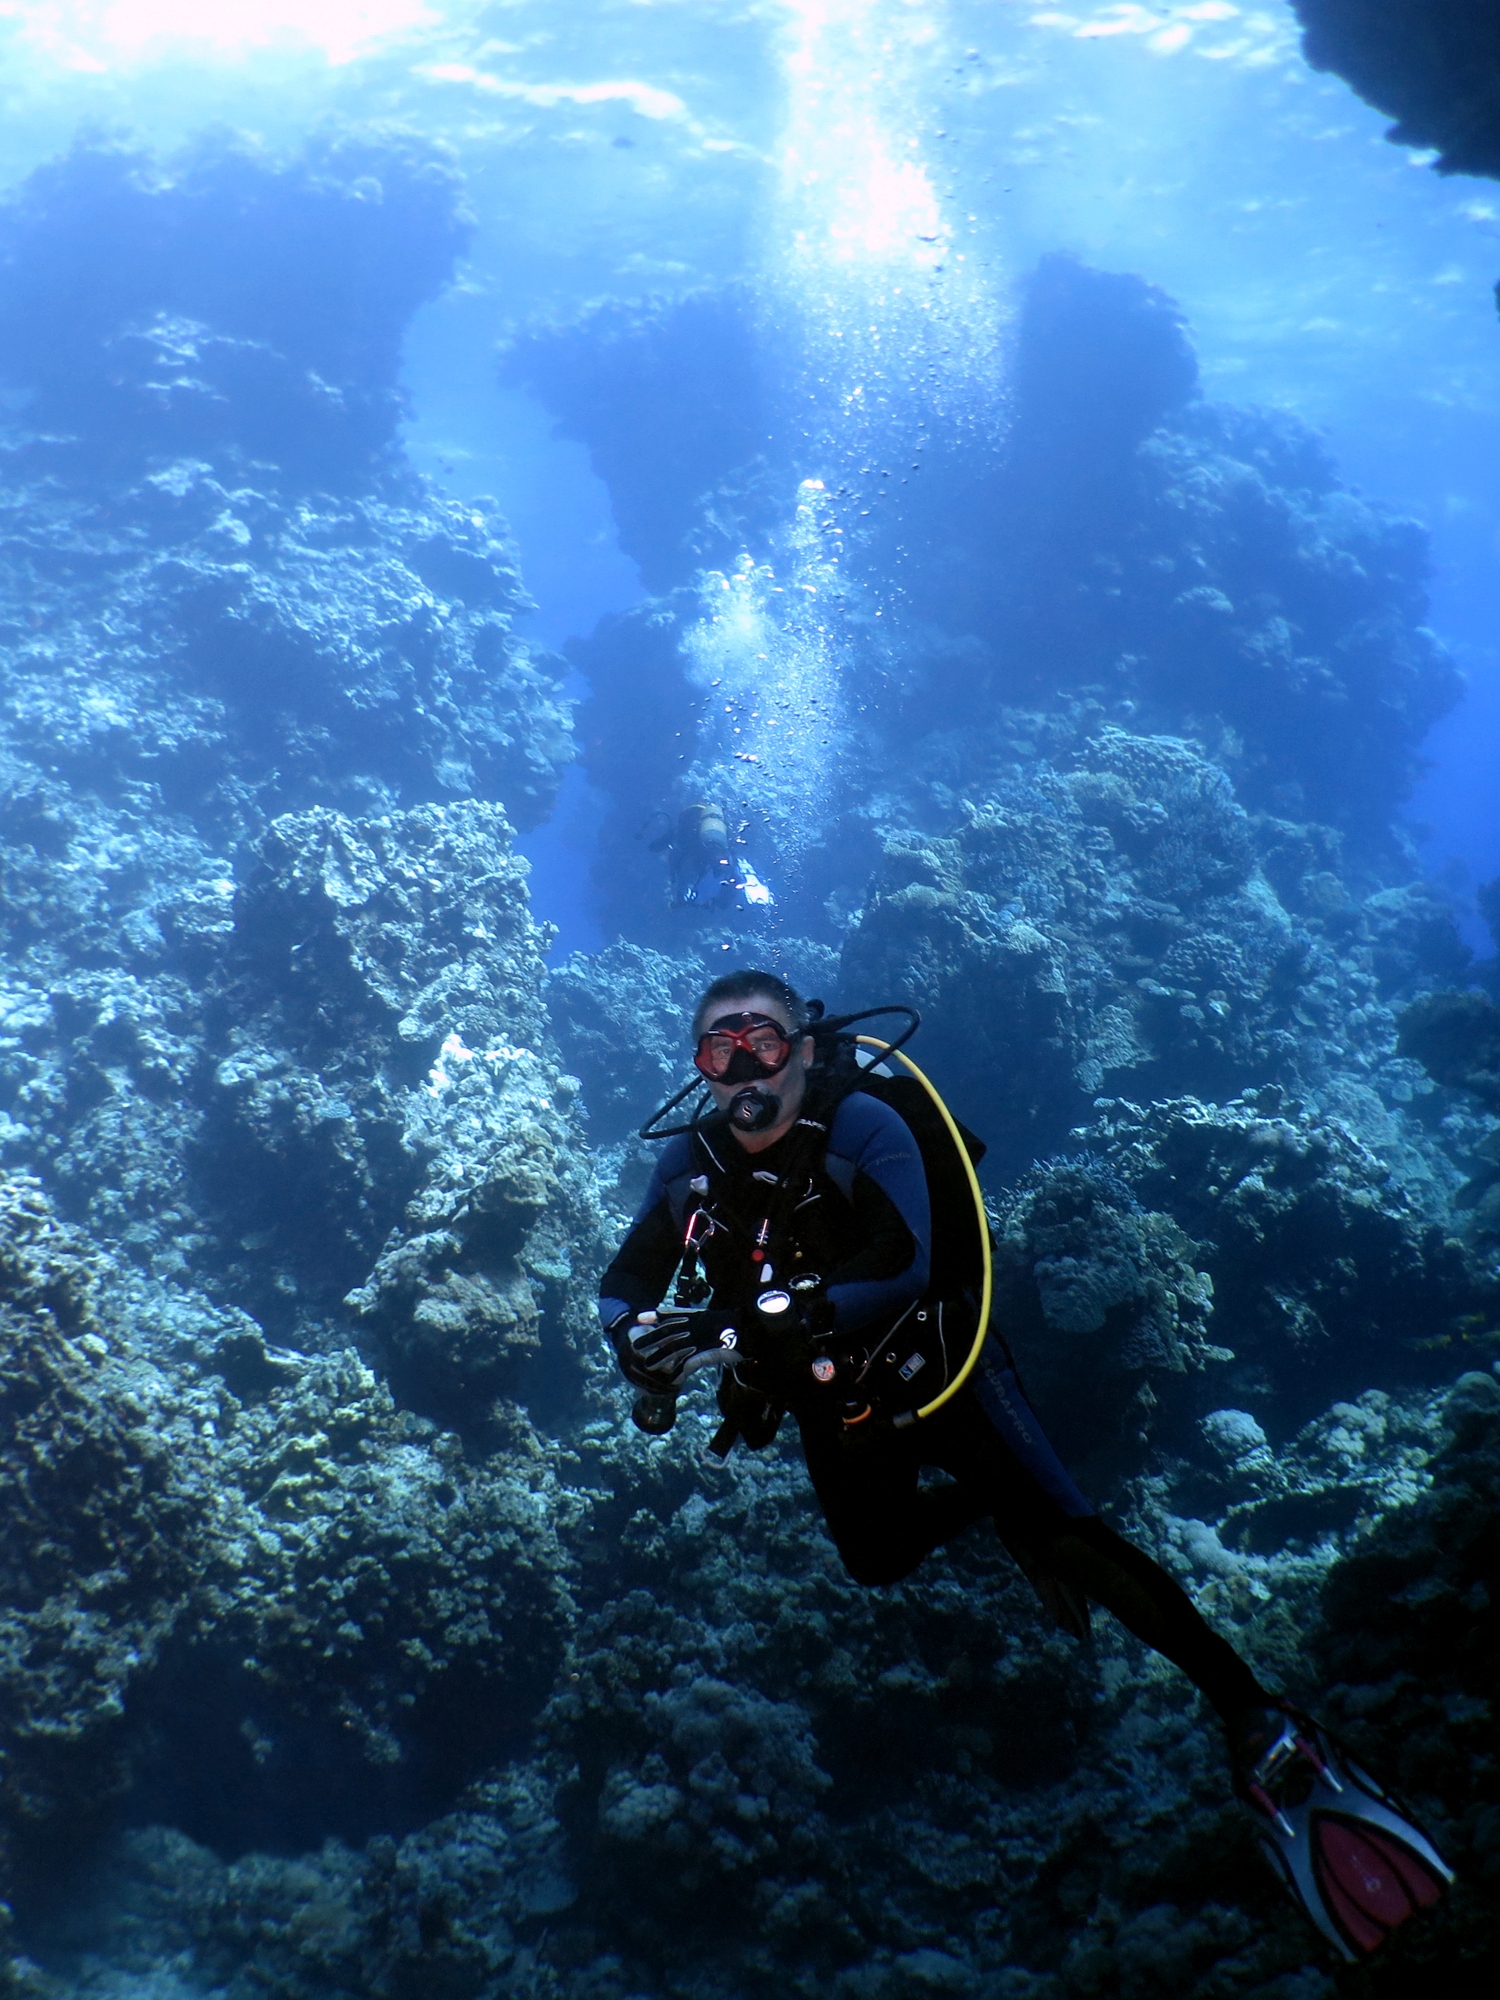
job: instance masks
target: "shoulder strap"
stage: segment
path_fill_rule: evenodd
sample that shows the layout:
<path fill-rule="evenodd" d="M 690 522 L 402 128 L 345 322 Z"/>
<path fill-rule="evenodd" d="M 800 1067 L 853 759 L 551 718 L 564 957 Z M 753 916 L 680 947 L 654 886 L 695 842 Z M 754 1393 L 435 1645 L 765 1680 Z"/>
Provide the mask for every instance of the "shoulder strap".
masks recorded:
<path fill-rule="evenodd" d="M 912 1076 L 870 1076 L 862 1085 L 904 1120 L 919 1148 L 928 1189 L 932 1228 L 930 1289 L 934 1297 L 954 1297 L 980 1284 L 988 1248 L 978 1230 L 966 1166 L 925 1088 Z M 977 1165 L 986 1152 L 985 1143 L 955 1118 L 954 1125 L 970 1161 Z"/>

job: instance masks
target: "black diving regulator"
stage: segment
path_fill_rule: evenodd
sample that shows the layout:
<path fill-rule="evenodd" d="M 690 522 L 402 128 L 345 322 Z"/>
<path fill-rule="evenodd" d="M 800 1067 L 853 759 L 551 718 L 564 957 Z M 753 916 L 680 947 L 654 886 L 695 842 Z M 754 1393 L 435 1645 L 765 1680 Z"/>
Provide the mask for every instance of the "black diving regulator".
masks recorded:
<path fill-rule="evenodd" d="M 749 1086 L 736 1092 L 727 1108 L 727 1119 L 737 1130 L 748 1133 L 758 1133 L 771 1129 L 781 1112 L 781 1097 L 756 1086 Z"/>

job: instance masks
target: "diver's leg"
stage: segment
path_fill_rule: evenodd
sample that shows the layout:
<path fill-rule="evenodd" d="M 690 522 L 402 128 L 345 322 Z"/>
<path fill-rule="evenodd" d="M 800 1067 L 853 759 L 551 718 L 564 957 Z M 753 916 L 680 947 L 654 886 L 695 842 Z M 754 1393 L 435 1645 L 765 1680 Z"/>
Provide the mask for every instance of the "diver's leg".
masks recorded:
<path fill-rule="evenodd" d="M 1050 1445 L 1026 1402 L 1003 1350 L 996 1345 L 986 1351 L 970 1384 L 932 1417 L 916 1427 L 923 1436 L 925 1460 L 949 1472 L 956 1482 L 956 1492 L 968 1496 L 973 1519 L 988 1513 L 1003 1544 L 1031 1584 L 1050 1622 L 1083 1641 L 1090 1636 L 1088 1597 L 1056 1575 L 1043 1558 L 1041 1546 L 1057 1522 L 1087 1515 L 1093 1511 Z"/>
<path fill-rule="evenodd" d="M 1227 1725 L 1237 1725 L 1249 1711 L 1259 1710 L 1272 1700 L 1234 1648 L 1210 1627 L 1177 1582 L 1142 1549 L 1122 1537 L 1096 1515 L 1062 1521 L 1043 1545 L 1043 1557 L 1055 1575 L 1113 1613 L 1133 1634 L 1177 1665 L 1197 1686 Z"/>
<path fill-rule="evenodd" d="M 1045 1602 L 1050 1581 L 1111 1611 L 1132 1633 L 1183 1669 L 1227 1722 L 1238 1722 L 1248 1710 L 1261 1708 L 1271 1699 L 1230 1645 L 1211 1629 L 1181 1587 L 1149 1556 L 1099 1519 L 1065 1469 L 1026 1401 L 1003 1348 L 990 1347 L 975 1373 L 972 1396 L 961 1395 L 932 1421 L 953 1413 L 943 1439 L 943 1463 L 967 1492 L 986 1486 L 1000 1537 L 1032 1576 Z"/>
<path fill-rule="evenodd" d="M 829 1531 L 849 1575 L 860 1584 L 871 1586 L 897 1582 L 912 1572 L 926 1555 L 992 1510 L 986 1492 L 964 1485 L 922 1490 L 918 1484 L 919 1467 L 928 1460 L 909 1433 L 883 1433 L 869 1438 L 849 1439 L 835 1412 L 812 1411 L 797 1417 L 809 1474 Z"/>

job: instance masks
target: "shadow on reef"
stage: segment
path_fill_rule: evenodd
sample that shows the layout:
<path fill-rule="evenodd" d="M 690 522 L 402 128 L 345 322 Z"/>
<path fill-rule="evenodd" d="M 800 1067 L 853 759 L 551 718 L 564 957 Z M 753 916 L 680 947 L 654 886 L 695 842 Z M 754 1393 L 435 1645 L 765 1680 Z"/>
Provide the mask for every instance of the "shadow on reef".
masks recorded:
<path fill-rule="evenodd" d="M 450 162 L 407 137 L 364 133 L 283 162 L 220 140 L 165 165 L 96 145 L 33 177 L 0 211 L 0 370 L 14 394 L 0 477 L 0 849 L 7 953 L 0 1002 L 0 1472 L 0 1889 L 22 1900 L 0 1982 L 18 2000 L 273 1992 L 285 2000 L 752 2000 L 756 1996 L 1329 2000 L 1337 1988 L 1229 1801 L 1223 1752 L 1177 1674 L 1102 1617 L 1092 1653 L 1038 1624 L 1028 1585 L 982 1525 L 898 1587 L 858 1589 L 825 1539 L 790 1443 L 707 1467 L 704 1397 L 658 1442 L 633 1431 L 591 1317 L 591 1289 L 650 1166 L 632 1131 L 682 1073 L 684 1009 L 708 970 L 767 951 L 806 990 L 845 1004 L 911 997 L 925 1014 L 921 1059 L 989 1142 L 1003 1319 L 1036 1396 L 1109 1516 L 1151 1548 L 1269 1681 L 1336 1706 L 1375 1764 L 1401 1776 L 1465 1859 L 1465 1895 L 1366 1981 L 1370 1993 L 1455 1990 L 1494 1927 L 1489 1791 L 1462 1767 L 1491 1753 L 1492 1429 L 1500 1254 L 1485 1230 L 1498 1141 L 1479 979 L 1398 820 L 1423 733 L 1458 685 L 1422 620 L 1423 538 L 1343 487 L 1314 441 L 1286 420 L 1203 404 L 1177 309 L 1141 280 L 1049 261 L 1022 300 L 1006 439 L 910 416 L 922 450 L 811 464 L 794 345 L 735 293 L 598 313 L 518 344 L 509 364 L 596 453 L 634 551 L 665 594 L 586 642 L 585 754 L 615 809 L 597 861 L 612 944 L 551 971 L 510 833 L 545 814 L 573 748 L 561 666 L 515 635 L 525 598 L 494 509 L 447 501 L 415 477 L 392 440 L 403 320 L 445 281 L 466 226 Z M 641 820 L 697 798 L 720 804 L 781 898 L 770 916 L 668 913 Z M 95 304 L 51 342 L 79 274 L 103 257 Z"/>

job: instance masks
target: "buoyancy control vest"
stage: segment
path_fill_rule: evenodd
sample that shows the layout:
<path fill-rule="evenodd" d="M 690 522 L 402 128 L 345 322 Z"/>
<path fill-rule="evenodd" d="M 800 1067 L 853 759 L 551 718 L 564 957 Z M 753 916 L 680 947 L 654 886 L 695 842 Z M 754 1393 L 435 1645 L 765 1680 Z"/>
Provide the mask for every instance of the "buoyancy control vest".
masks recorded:
<path fill-rule="evenodd" d="M 985 1154 L 985 1144 L 955 1119 L 927 1078 L 898 1049 L 919 1024 L 912 1009 L 907 1032 L 890 1043 L 846 1032 L 862 1015 L 825 1020 L 813 1001 L 816 1057 L 801 1115 L 780 1145 L 762 1154 L 744 1154 L 719 1115 L 674 1128 L 690 1136 L 692 1171 L 676 1179 L 668 1194 L 685 1243 L 673 1303 L 688 1310 L 711 1301 L 741 1318 L 745 1368 L 738 1385 L 762 1408 L 777 1412 L 819 1399 L 836 1399 L 846 1426 L 882 1420 L 900 1426 L 932 1413 L 954 1393 L 976 1363 L 988 1324 L 991 1238 L 974 1168 Z M 889 1106 L 910 1129 L 922 1160 L 931 1213 L 931 1264 L 924 1294 L 897 1314 L 840 1336 L 823 1291 L 827 1274 L 847 1264 L 861 1246 L 851 1203 L 852 1177 L 828 1159 L 828 1138 L 839 1107 L 853 1092 L 866 1092 Z M 774 1436 L 777 1421 L 748 1422 L 746 1397 L 726 1370 L 720 1397 L 731 1439 L 736 1429 L 753 1445 Z M 669 1136 L 653 1129 L 670 1104 L 646 1124 L 643 1137 Z"/>

